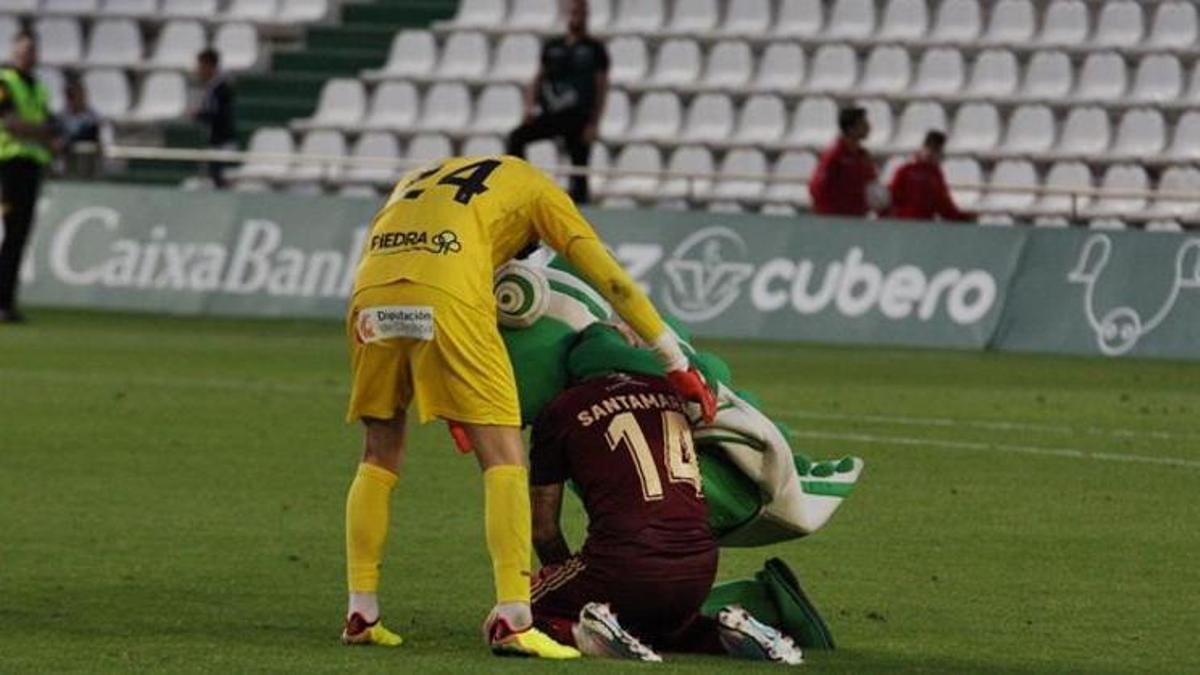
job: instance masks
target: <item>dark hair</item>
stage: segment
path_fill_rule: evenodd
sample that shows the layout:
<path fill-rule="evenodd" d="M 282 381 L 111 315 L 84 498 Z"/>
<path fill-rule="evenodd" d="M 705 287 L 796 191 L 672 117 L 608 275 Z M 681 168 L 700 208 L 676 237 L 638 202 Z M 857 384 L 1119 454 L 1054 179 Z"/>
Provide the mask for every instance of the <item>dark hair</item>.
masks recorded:
<path fill-rule="evenodd" d="M 934 151 L 941 151 L 945 146 L 947 138 L 945 133 L 937 130 L 931 130 L 926 135 L 923 143 L 923 147 Z"/>
<path fill-rule="evenodd" d="M 847 133 L 860 122 L 866 120 L 866 111 L 864 108 L 855 106 L 842 109 L 839 113 L 838 118 L 838 126 L 842 133 Z"/>
<path fill-rule="evenodd" d="M 215 49 L 207 48 L 199 52 L 197 56 L 198 61 L 201 63 L 212 66 L 218 66 L 220 62 L 220 55 Z"/>

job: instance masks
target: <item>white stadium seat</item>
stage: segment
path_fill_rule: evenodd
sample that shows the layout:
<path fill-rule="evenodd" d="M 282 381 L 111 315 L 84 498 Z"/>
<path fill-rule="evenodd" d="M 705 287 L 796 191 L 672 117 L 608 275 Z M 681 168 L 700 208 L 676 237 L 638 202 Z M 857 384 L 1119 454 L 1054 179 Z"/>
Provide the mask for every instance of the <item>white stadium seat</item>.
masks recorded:
<path fill-rule="evenodd" d="M 888 102 L 880 99 L 859 100 L 856 104 L 866 110 L 871 130 L 865 142 L 868 147 L 886 147 L 891 141 L 894 131 L 895 122 L 891 106 Z"/>
<path fill-rule="evenodd" d="M 288 179 L 298 182 L 319 182 L 325 180 L 335 180 L 341 176 L 344 165 L 336 161 L 336 158 L 345 156 L 347 151 L 345 138 L 339 130 L 321 129 L 305 133 L 298 150 L 298 155 L 316 156 L 331 159 L 297 160 L 290 169 Z"/>
<path fill-rule="evenodd" d="M 425 30 L 406 29 L 398 32 L 393 39 L 387 61 L 382 69 L 374 72 L 374 77 L 390 78 L 413 77 L 424 77 L 433 72 L 437 58 L 437 45 L 432 33 Z"/>
<path fill-rule="evenodd" d="M 649 59 L 645 42 L 639 38 L 633 37 L 618 37 L 608 42 L 608 49 L 611 57 L 610 72 L 610 80 L 615 84 L 627 84 L 638 83 L 644 79 L 648 70 Z"/>
<path fill-rule="evenodd" d="M 733 104 L 729 97 L 722 94 L 703 94 L 693 99 L 687 110 L 681 136 L 684 141 L 708 143 L 722 141 L 729 138 L 734 128 L 734 113 Z"/>
<path fill-rule="evenodd" d="M 1157 54 L 1147 56 L 1140 61 L 1130 93 L 1130 98 L 1142 102 L 1165 103 L 1173 101 L 1182 95 L 1184 82 L 1183 68 L 1178 58 L 1168 54 Z"/>
<path fill-rule="evenodd" d="M 865 39 L 871 36 L 875 29 L 876 21 L 874 0 L 834 0 L 825 32 L 831 37 L 841 39 L 858 40 Z"/>
<path fill-rule="evenodd" d="M 947 184 L 951 186 L 951 194 L 956 204 L 960 209 L 969 210 L 976 207 L 982 195 L 980 189 L 973 187 L 954 187 L 958 185 L 983 185 L 983 174 L 979 162 L 971 158 L 952 158 L 943 162 L 943 169 Z"/>
<path fill-rule="evenodd" d="M 998 163 L 991 172 L 988 191 L 977 205 L 979 209 L 1007 212 L 1021 212 L 1033 207 L 1039 196 L 1032 190 L 1038 187 L 1039 183 L 1036 171 L 1032 163 L 1024 160 L 1006 160 Z M 1022 192 L 995 190 L 993 186 L 1003 188 L 1027 188 Z"/>
<path fill-rule="evenodd" d="M 261 127 L 252 134 L 247 151 L 250 156 L 260 158 L 247 160 L 237 172 L 237 178 L 279 180 L 287 175 L 290 163 L 288 160 L 277 158 L 264 158 L 263 155 L 294 155 L 294 144 L 291 134 L 285 129 L 274 127 Z"/>
<path fill-rule="evenodd" d="M 257 64 L 259 57 L 259 38 L 257 29 L 251 23 L 227 23 L 216 29 L 213 40 L 213 47 L 221 54 L 221 64 L 224 69 L 231 71 L 245 70 L 253 67 Z"/>
<path fill-rule="evenodd" d="M 1055 145 L 1057 135 L 1055 116 L 1049 107 L 1039 105 L 1017 107 L 1012 113 L 1009 119 L 1002 147 L 1007 154 L 1028 155 L 1036 155 L 1049 152 Z"/>
<path fill-rule="evenodd" d="M 778 142 L 783 136 L 786 129 L 787 115 L 782 99 L 772 94 L 760 94 L 751 97 L 743 103 L 739 112 L 733 136 L 734 141 L 741 144 L 758 145 Z"/>
<path fill-rule="evenodd" d="M 18 22 L 16 17 L 0 15 L 0 54 L 9 54 L 11 50 L 12 39 L 20 29 Z"/>
<path fill-rule="evenodd" d="M 779 0 L 778 11 L 775 24 L 775 33 L 778 38 L 810 37 L 818 35 L 825 25 L 824 14 L 824 8 L 822 0 Z"/>
<path fill-rule="evenodd" d="M 1044 44 L 1055 46 L 1075 46 L 1083 44 L 1087 40 L 1090 30 L 1090 21 L 1087 5 L 1081 0 L 1055 0 L 1047 4 L 1039 39 Z"/>
<path fill-rule="evenodd" d="M 900 94 L 908 88 L 912 78 L 912 66 L 908 50 L 901 47 L 889 46 L 879 46 L 872 50 L 866 60 L 858 90 L 868 94 Z"/>
<path fill-rule="evenodd" d="M 1027 65 L 1021 92 L 1021 97 L 1042 100 L 1058 100 L 1069 95 L 1074 86 L 1073 70 L 1070 59 L 1065 53 L 1058 51 L 1042 51 L 1034 54 Z"/>
<path fill-rule="evenodd" d="M 888 157 L 879 173 L 880 181 L 885 185 L 890 185 L 900 167 L 910 160 L 911 156 L 907 154 L 899 154 Z"/>
<path fill-rule="evenodd" d="M 911 103 L 906 106 L 900 117 L 892 143 L 892 147 L 899 151 L 909 151 L 914 150 L 920 146 L 928 132 L 932 130 L 945 131 L 948 127 L 945 110 L 937 103 L 924 101 Z"/>
<path fill-rule="evenodd" d="M 982 52 L 976 56 L 966 90 L 970 97 L 996 99 L 1002 99 L 1014 96 L 1018 90 L 1020 78 L 1020 68 L 1014 52 L 1002 49 L 991 49 Z"/>
<path fill-rule="evenodd" d="M 79 62 L 83 55 L 83 38 L 79 22 L 72 18 L 40 18 L 34 24 L 34 31 L 39 47 L 39 62 L 49 65 L 72 65 Z"/>
<path fill-rule="evenodd" d="M 216 0 L 162 0 L 160 12 L 162 16 L 169 18 L 198 19 L 209 19 L 217 15 L 218 4 Z"/>
<path fill-rule="evenodd" d="M 651 75 L 651 80 L 656 86 L 675 87 L 692 84 L 699 79 L 702 58 L 700 48 L 697 42 L 687 39 L 673 39 L 665 42 L 659 47 L 656 57 L 655 66 Z"/>
<path fill-rule="evenodd" d="M 757 200 L 763 195 L 766 185 L 762 179 L 751 178 L 751 176 L 767 176 L 767 161 L 765 155 L 758 149 L 738 149 L 727 153 L 721 162 L 718 169 L 719 178 L 711 193 L 717 200 Z"/>
<path fill-rule="evenodd" d="M 180 118 L 184 116 L 187 104 L 187 85 L 183 74 L 175 71 L 158 71 L 149 74 L 142 84 L 137 106 L 130 115 L 133 119 L 143 122 L 158 122 Z"/>
<path fill-rule="evenodd" d="M 807 88 L 812 91 L 829 92 L 847 91 L 853 88 L 858 79 L 858 61 L 853 49 L 845 45 L 824 45 L 816 51 L 810 70 L 811 74 L 807 83 Z"/>
<path fill-rule="evenodd" d="M 599 126 L 599 134 L 602 139 L 617 139 L 623 137 L 628 130 L 631 114 L 629 97 L 623 90 L 611 90 L 608 95 L 605 108 Z"/>
<path fill-rule="evenodd" d="M 1196 5 L 1189 2 L 1175 1 L 1177 2 L 1160 2 L 1157 6 L 1147 44 L 1154 48 L 1165 49 L 1182 49 L 1196 45 L 1199 31 Z"/>
<path fill-rule="evenodd" d="M 329 15 L 329 0 L 282 0 L 277 18 L 280 23 L 304 23 L 320 21 Z"/>
<path fill-rule="evenodd" d="M 401 153 L 396 137 L 389 132 L 374 131 L 361 134 L 350 150 L 350 157 L 379 160 L 398 159 Z M 364 163 L 348 164 L 341 177 L 342 181 L 347 183 L 386 184 L 392 182 L 402 170 L 397 163 Z"/>
<path fill-rule="evenodd" d="M 143 57 L 142 35 L 136 23 L 129 19 L 108 19 L 95 22 L 91 31 L 86 61 L 91 66 L 131 66 L 140 62 Z"/>
<path fill-rule="evenodd" d="M 710 150 L 702 146 L 683 146 L 676 149 L 671 155 L 666 168 L 667 173 L 700 174 L 715 174 L 715 164 Z M 668 199 L 685 199 L 707 195 L 712 184 L 711 179 L 705 178 L 697 179 L 667 176 L 661 182 L 656 196 Z"/>
<path fill-rule="evenodd" d="M 748 44 L 740 41 L 723 41 L 709 48 L 702 82 L 705 87 L 738 90 L 746 87 L 753 73 L 754 57 Z"/>
<path fill-rule="evenodd" d="M 1195 195 L 1200 195 L 1200 171 L 1193 167 L 1172 167 L 1165 171 L 1160 179 L 1156 189 L 1162 195 L 1156 196 L 1152 210 L 1159 213 L 1165 213 L 1175 217 L 1193 220 L 1200 216 L 1200 202 L 1195 199 Z M 1179 199 L 1175 195 L 1190 195 L 1193 199 Z"/>
<path fill-rule="evenodd" d="M 1200 111 L 1189 111 L 1180 116 L 1175 125 L 1171 143 L 1166 152 L 1166 156 L 1172 159 L 1196 162 L 1200 160 Z"/>
<path fill-rule="evenodd" d="M 735 3 L 728 3 L 727 15 L 719 28 L 720 33 L 726 36 L 737 37 L 757 37 L 765 34 L 770 30 L 772 18 L 770 0 L 740 0 Z"/>
<path fill-rule="evenodd" d="M 222 19 L 232 21 L 269 22 L 274 21 L 279 12 L 279 0 L 231 0 L 221 17 Z"/>
<path fill-rule="evenodd" d="M 109 118 L 123 118 L 129 111 L 131 104 L 131 96 L 129 82 L 124 72 L 116 69 L 98 69 L 87 71 L 83 79 L 83 84 L 87 91 L 91 105 L 101 116 Z"/>
<path fill-rule="evenodd" d="M 1074 98 L 1083 101 L 1114 101 L 1120 98 L 1126 93 L 1128 81 L 1127 69 L 1123 58 L 1115 52 L 1091 53 L 1083 64 Z"/>
<path fill-rule="evenodd" d="M 1045 187 L 1061 190 L 1091 189 L 1093 184 L 1091 173 L 1087 166 L 1079 162 L 1055 163 L 1046 175 Z M 1091 202 L 1091 197 L 1087 195 L 1074 196 L 1067 194 L 1043 194 L 1035 205 L 1036 209 L 1043 212 L 1064 214 L 1075 213 L 1087 208 Z"/>
<path fill-rule="evenodd" d="M 555 0 L 511 0 L 511 7 L 506 23 L 506 28 L 510 30 L 550 30 L 555 24 L 558 19 L 559 2 Z"/>
<path fill-rule="evenodd" d="M 1145 191 L 1149 189 L 1149 179 L 1144 168 L 1130 164 L 1109 166 L 1105 171 L 1099 187 L 1104 190 L 1121 191 Z M 1143 197 L 1127 196 L 1099 196 L 1088 211 L 1094 215 L 1132 215 L 1146 207 L 1147 199 Z"/>
<path fill-rule="evenodd" d="M 422 130 L 446 132 L 460 131 L 466 128 L 472 116 L 471 98 L 467 86 L 454 82 L 439 82 L 428 89 L 425 93 L 421 108 L 421 114 L 418 125 Z"/>
<path fill-rule="evenodd" d="M 489 61 L 489 49 L 487 40 L 483 34 L 474 32 L 460 32 L 450 35 L 443 47 L 440 60 L 437 67 L 437 76 L 441 79 L 449 80 L 476 79 L 483 77 L 486 73 Z"/>
<path fill-rule="evenodd" d="M 997 147 L 1000 141 L 1001 131 L 1000 114 L 994 105 L 983 103 L 962 105 L 956 113 L 948 135 L 947 151 L 953 154 L 989 152 Z"/>
<path fill-rule="evenodd" d="M 362 126 L 371 129 L 402 131 L 416 127 L 419 113 L 419 96 L 413 83 L 403 81 L 383 83 L 376 88 L 372 97 L 370 106 Z"/>
<path fill-rule="evenodd" d="M 488 156 L 501 155 L 505 153 L 505 142 L 501 137 L 492 135 L 474 136 L 469 137 L 462 143 L 461 154 L 465 156 Z M 593 147 L 601 147 L 598 143 Z"/>
<path fill-rule="evenodd" d="M 591 146 L 588 161 L 588 167 L 594 172 L 589 174 L 589 188 L 592 193 L 596 195 L 602 195 L 608 176 L 600 172 L 610 170 L 611 159 L 608 150 L 603 144 L 596 143 Z"/>
<path fill-rule="evenodd" d="M 917 68 L 917 74 L 911 90 L 918 95 L 931 97 L 952 95 L 961 91 L 965 83 L 965 66 L 961 52 L 955 49 L 932 49 L 925 52 Z"/>
<path fill-rule="evenodd" d="M 1144 27 L 1144 17 L 1139 3 L 1131 0 L 1107 0 L 1100 11 L 1095 32 L 1090 42 L 1095 45 L 1106 47 L 1128 48 L 1136 45 L 1143 39 Z"/>
<path fill-rule="evenodd" d="M 1059 153 L 1070 155 L 1094 156 L 1101 155 L 1108 150 L 1111 140 L 1111 128 L 1108 116 L 1103 109 L 1092 107 L 1081 107 L 1072 109 L 1065 120 L 1057 149 Z"/>
<path fill-rule="evenodd" d="M 822 150 L 833 140 L 837 133 L 837 122 L 838 106 L 832 99 L 821 97 L 811 97 L 800 101 L 793 114 L 792 121 L 786 144 L 792 147 L 810 148 Z"/>
<path fill-rule="evenodd" d="M 506 134 L 513 130 L 522 120 L 524 104 L 521 89 L 514 85 L 498 84 L 488 86 L 480 93 L 475 106 L 476 114 L 472 124 L 472 131 L 476 133 L 487 133 Z"/>
<path fill-rule="evenodd" d="M 774 180 L 766 187 L 764 198 L 768 201 L 808 204 L 811 199 L 806 184 L 817 166 L 817 157 L 814 153 L 792 151 L 783 153 L 772 166 L 771 175 Z"/>
<path fill-rule="evenodd" d="M 925 38 L 928 32 L 929 26 L 928 4 L 924 0 L 888 0 L 882 17 L 876 39 L 883 41 L 918 41 Z"/>
<path fill-rule="evenodd" d="M 158 36 L 155 49 L 150 59 L 151 65 L 157 69 L 190 69 L 194 66 L 197 53 L 208 45 L 203 25 L 197 21 L 173 21 L 165 24 Z"/>
<path fill-rule="evenodd" d="M 639 140 L 668 140 L 675 136 L 681 127 L 682 107 L 678 96 L 670 92 L 652 92 L 642 96 L 635 107 L 628 137 Z"/>
<path fill-rule="evenodd" d="M 444 135 L 436 133 L 426 133 L 413 136 L 409 142 L 404 156 L 407 161 L 411 163 L 427 162 L 444 158 L 453 155 L 453 147 L 449 138 Z"/>
<path fill-rule="evenodd" d="M 16 14 L 30 14 L 38 11 L 40 0 L 0 0 L 0 12 Z"/>
<path fill-rule="evenodd" d="M 1110 155 L 1128 158 L 1152 157 L 1161 153 L 1166 146 L 1166 125 L 1161 113 L 1151 109 L 1134 109 L 1126 112 L 1122 117 L 1118 125 Z"/>
<path fill-rule="evenodd" d="M 614 169 L 619 172 L 661 172 L 663 168 L 661 153 L 653 146 L 645 144 L 632 144 L 626 146 L 618 153 L 614 162 Z M 623 175 L 617 174 L 606 182 L 605 192 L 610 195 L 651 197 L 655 194 L 659 185 L 659 179 L 653 175 Z"/>
<path fill-rule="evenodd" d="M 309 120 L 302 121 L 301 126 L 320 128 L 352 128 L 358 126 L 365 116 L 367 108 L 367 94 L 363 84 L 358 78 L 334 78 L 326 81 L 322 87 L 314 114 Z"/>
<path fill-rule="evenodd" d="M 673 11 L 667 29 L 669 33 L 694 35 L 707 35 L 715 31 L 719 23 L 719 15 L 720 9 L 716 0 L 689 0 L 685 2 L 675 2 Z"/>
<path fill-rule="evenodd" d="M 759 60 L 758 70 L 751 88 L 762 91 L 791 91 L 800 87 L 805 78 L 806 68 L 805 54 L 797 44 L 782 42 L 773 42 L 767 46 Z"/>
<path fill-rule="evenodd" d="M 612 20 L 613 10 L 612 4 L 614 0 L 590 0 L 589 4 L 588 21 L 589 31 L 595 33 L 606 32 L 608 27 Z"/>
<path fill-rule="evenodd" d="M 450 22 L 456 29 L 467 29 L 494 28 L 504 24 L 507 12 L 506 0 L 460 0 L 455 16 Z"/>
<path fill-rule="evenodd" d="M 992 7 L 987 29 L 983 39 L 987 43 L 1010 45 L 1023 45 L 1029 43 L 1036 35 L 1037 20 L 1036 11 L 1032 0 L 999 0 Z"/>
<path fill-rule="evenodd" d="M 932 32 L 932 39 L 937 42 L 950 43 L 967 43 L 977 40 L 983 29 L 983 24 L 980 6 L 978 0 L 942 0 L 938 9 Z"/>
<path fill-rule="evenodd" d="M 35 71 L 38 80 L 42 82 L 49 94 L 49 106 L 52 112 L 56 114 L 63 110 L 65 103 L 65 94 L 64 90 L 66 79 L 62 71 L 58 68 L 50 66 L 38 66 Z"/>
<path fill-rule="evenodd" d="M 490 79 L 494 81 L 514 82 L 526 85 L 538 71 L 541 46 L 540 42 L 536 36 L 529 34 L 509 34 L 504 36 L 496 46 L 494 63 L 491 70 Z"/>
<path fill-rule="evenodd" d="M 40 12 L 45 15 L 55 15 L 88 16 L 97 14 L 99 10 L 98 4 L 98 0 L 43 0 L 40 8 Z"/>
<path fill-rule="evenodd" d="M 608 30 L 613 33 L 641 33 L 650 34 L 660 32 L 664 26 L 666 13 L 664 0 L 618 0 L 613 19 Z"/>

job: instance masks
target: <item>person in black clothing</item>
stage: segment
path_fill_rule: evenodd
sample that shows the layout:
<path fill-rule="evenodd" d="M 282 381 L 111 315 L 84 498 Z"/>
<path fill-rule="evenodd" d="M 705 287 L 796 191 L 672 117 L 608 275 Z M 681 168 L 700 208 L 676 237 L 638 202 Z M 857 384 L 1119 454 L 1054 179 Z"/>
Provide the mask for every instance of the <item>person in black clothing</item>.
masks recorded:
<path fill-rule="evenodd" d="M 562 138 L 572 163 L 576 168 L 588 166 L 591 145 L 597 138 L 598 127 L 605 105 L 609 84 L 609 56 L 604 44 L 593 38 L 587 32 L 588 5 L 586 0 L 571 0 L 568 10 L 567 35 L 549 40 L 543 45 L 540 70 L 525 93 L 525 121 L 509 135 L 506 153 L 523 157 L 527 143 L 544 139 Z M 589 202 L 588 176 L 584 175 L 571 176 L 569 193 L 578 204 Z"/>
<path fill-rule="evenodd" d="M 49 95 L 45 86 L 33 75 L 37 57 L 37 45 L 31 33 L 23 32 L 13 38 L 11 64 L 0 69 L 0 214 L 3 218 L 4 230 L 3 240 L 0 244 L 0 323 L 22 322 L 23 317 L 15 308 L 20 264 L 32 226 L 45 168 L 53 159 L 52 149 L 58 145 L 49 105 Z"/>
<path fill-rule="evenodd" d="M 211 149 L 236 150 L 236 124 L 234 106 L 234 91 L 229 79 L 219 70 L 220 60 L 219 53 L 212 49 L 206 49 L 197 54 L 197 77 L 205 88 L 200 106 L 192 112 L 193 118 L 209 128 L 209 145 Z M 224 188 L 227 184 L 223 173 L 228 163 L 220 162 L 209 162 L 208 167 L 209 175 L 215 187 Z"/>
<path fill-rule="evenodd" d="M 65 109 L 55 117 L 63 142 L 63 175 L 73 178 L 94 178 L 99 168 L 98 155 L 94 152 L 81 150 L 84 144 L 98 144 L 100 140 L 101 119 L 88 102 L 86 90 L 81 79 L 77 77 L 71 77 L 65 85 Z"/>

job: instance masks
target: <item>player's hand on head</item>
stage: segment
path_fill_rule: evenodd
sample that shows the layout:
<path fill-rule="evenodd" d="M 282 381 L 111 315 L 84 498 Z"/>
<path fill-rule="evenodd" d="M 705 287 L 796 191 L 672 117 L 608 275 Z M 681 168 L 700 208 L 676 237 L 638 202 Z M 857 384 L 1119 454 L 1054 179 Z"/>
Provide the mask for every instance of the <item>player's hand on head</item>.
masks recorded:
<path fill-rule="evenodd" d="M 678 395 L 689 401 L 696 403 L 700 407 L 702 420 L 707 424 L 712 422 L 715 417 L 717 406 L 717 400 L 711 389 L 706 384 L 702 376 L 696 368 L 692 367 L 687 369 L 674 370 L 667 373 L 666 378 Z"/>

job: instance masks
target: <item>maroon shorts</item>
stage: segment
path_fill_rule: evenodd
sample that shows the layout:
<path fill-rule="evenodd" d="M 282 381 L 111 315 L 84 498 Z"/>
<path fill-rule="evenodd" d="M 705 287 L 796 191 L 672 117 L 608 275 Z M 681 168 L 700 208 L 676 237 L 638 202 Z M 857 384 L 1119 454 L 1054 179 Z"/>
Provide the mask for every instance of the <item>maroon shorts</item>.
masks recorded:
<path fill-rule="evenodd" d="M 621 566 L 591 563 L 584 557 L 574 556 L 564 564 L 541 569 L 532 587 L 532 606 L 535 624 L 554 639 L 566 644 L 574 644 L 571 628 L 576 621 L 583 606 L 590 602 L 608 603 L 624 628 L 656 649 L 696 651 L 696 647 L 680 644 L 681 640 L 692 643 L 699 624 L 707 623 L 699 613 L 702 604 L 711 590 L 716 571 L 716 552 L 714 548 L 710 563 L 707 556 L 693 564 L 680 566 L 669 581 L 657 575 L 640 574 L 635 560 Z"/>

